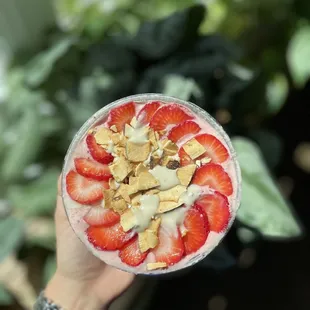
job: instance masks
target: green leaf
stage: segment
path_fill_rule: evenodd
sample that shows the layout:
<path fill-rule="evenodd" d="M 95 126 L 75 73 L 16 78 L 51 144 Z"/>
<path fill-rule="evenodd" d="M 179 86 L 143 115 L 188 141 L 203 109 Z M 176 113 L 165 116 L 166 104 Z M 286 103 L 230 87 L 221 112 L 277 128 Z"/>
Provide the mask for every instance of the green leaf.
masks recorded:
<path fill-rule="evenodd" d="M 57 191 L 57 180 L 61 171 L 55 168 L 51 168 L 44 173 L 41 177 L 34 181 L 26 185 L 13 185 L 8 188 L 8 197 L 10 201 L 14 208 L 24 215 L 28 216 L 46 214 L 51 214 L 55 207 Z"/>
<path fill-rule="evenodd" d="M 197 30 L 204 17 L 205 9 L 203 5 L 197 5 L 181 12 L 177 12 L 167 18 L 152 22 L 147 22 L 142 25 L 132 42 L 132 46 L 142 57 L 154 59 L 165 57 L 176 51 L 179 46 L 183 44 L 190 44 L 197 36 Z"/>
<path fill-rule="evenodd" d="M 268 110 L 271 114 L 275 114 L 280 111 L 286 100 L 288 94 L 289 88 L 287 79 L 285 75 L 283 74 L 276 74 L 271 81 L 268 82 L 266 92 L 267 99 L 268 105 Z"/>
<path fill-rule="evenodd" d="M 228 14 L 228 6 L 224 1 L 218 0 L 217 1 L 213 1 L 209 3 L 208 8 L 208 15 L 204 20 L 200 27 L 200 32 L 204 34 L 207 33 L 215 32 L 219 27 L 223 21 L 224 21 Z"/>
<path fill-rule="evenodd" d="M 66 53 L 73 44 L 75 40 L 71 37 L 64 37 L 63 39 L 59 40 L 56 44 L 45 51 L 40 53 L 34 58 L 26 65 L 25 80 L 27 84 L 33 87 L 36 87 L 46 80 L 49 75 L 54 67 L 55 63 Z"/>
<path fill-rule="evenodd" d="M 121 72 L 128 69 L 134 69 L 135 63 L 136 62 L 133 53 L 121 45 L 122 41 L 118 42 L 111 40 L 106 39 L 103 43 L 90 46 L 88 50 L 85 62 L 85 75 L 89 75 L 94 73 L 97 74 Z M 102 72 L 99 71 L 102 70 Z"/>
<path fill-rule="evenodd" d="M 2 287 L 0 285 L 0 305 L 3 306 L 7 306 L 13 303 L 13 299 L 11 295 Z"/>
<path fill-rule="evenodd" d="M 104 30 L 105 30 L 112 25 L 118 24 L 121 16 L 126 14 L 127 10 L 133 6 L 134 0 L 94 0 L 90 1 L 86 0 L 56 0 L 54 1 L 57 24 L 64 31 L 78 33 L 84 32 L 92 38 L 100 38 Z"/>
<path fill-rule="evenodd" d="M 286 238 L 297 237 L 302 234 L 302 229 L 296 217 L 293 213 L 289 204 L 287 203 L 274 183 L 262 159 L 261 153 L 258 147 L 251 141 L 245 138 L 238 137 L 231 139 L 236 150 L 242 173 L 242 199 L 241 206 L 237 214 L 237 218 L 243 223 L 248 226 L 256 229 L 266 238 Z"/>
<path fill-rule="evenodd" d="M 7 147 L 7 151 L 5 154 L 4 159 L 2 163 L 2 175 L 4 179 L 11 182 L 11 181 L 22 178 L 23 172 L 26 166 L 32 162 L 38 154 L 43 142 L 42 132 L 41 132 L 39 124 L 40 124 L 40 116 L 38 110 L 34 108 L 35 109 L 28 109 L 22 117 L 19 123 L 13 125 L 12 131 L 16 137 L 16 141 L 12 141 L 11 145 Z"/>
<path fill-rule="evenodd" d="M 163 85 L 164 85 L 162 93 L 168 95 L 172 96 L 177 97 L 184 100 L 189 100 L 192 96 L 197 98 L 201 98 L 203 94 L 202 93 L 202 92 L 197 84 L 194 79 L 190 78 L 185 78 L 181 76 L 171 74 L 173 75 L 168 75 L 164 77 Z"/>
<path fill-rule="evenodd" d="M 47 259 L 44 267 L 43 274 L 43 286 L 45 287 L 55 273 L 56 269 L 56 255 L 50 255 Z"/>
<path fill-rule="evenodd" d="M 292 2 L 295 8 L 297 15 L 298 15 L 307 19 L 310 20 L 310 5 L 309 1 L 305 0 L 296 0 Z"/>
<path fill-rule="evenodd" d="M 144 20 L 151 20 L 155 19 L 164 18 L 171 15 L 177 11 L 182 10 L 202 1 L 199 0 L 184 0 L 180 1 L 176 0 L 170 1 L 158 0 L 153 1 L 137 1 L 138 5 L 133 8 L 133 13 L 139 17 Z"/>
<path fill-rule="evenodd" d="M 310 25 L 304 25 L 297 29 L 293 35 L 289 43 L 287 51 L 287 60 L 290 72 L 293 78 L 296 87 L 302 88 L 310 77 L 310 65 L 309 61 L 310 55 L 310 46 L 309 42 L 310 32 Z"/>
<path fill-rule="evenodd" d="M 19 246 L 21 243 L 23 239 L 24 231 L 24 226 L 23 221 L 12 216 L 11 216 L 4 219 L 1 219 L 0 224 L 0 245 L 1 243 L 0 252 L 0 262 L 15 251 Z"/>

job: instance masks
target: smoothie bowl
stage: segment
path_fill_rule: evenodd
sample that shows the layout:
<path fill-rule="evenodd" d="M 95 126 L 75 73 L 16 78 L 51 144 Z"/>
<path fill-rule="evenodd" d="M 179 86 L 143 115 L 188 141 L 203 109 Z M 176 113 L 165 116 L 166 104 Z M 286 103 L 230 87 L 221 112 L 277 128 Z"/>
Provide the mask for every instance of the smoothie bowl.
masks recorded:
<path fill-rule="evenodd" d="M 241 179 L 239 166 L 228 136 L 209 114 L 194 104 L 159 94 L 142 94 L 121 99 L 106 106 L 93 115 L 82 127 L 73 139 L 66 156 L 63 169 L 62 188 L 63 201 L 70 224 L 77 235 L 89 250 L 97 257 L 106 263 L 120 269 L 137 274 L 162 274 L 182 269 L 198 262 L 209 254 L 218 244 L 227 232 L 234 220 L 240 203 L 241 187 Z"/>

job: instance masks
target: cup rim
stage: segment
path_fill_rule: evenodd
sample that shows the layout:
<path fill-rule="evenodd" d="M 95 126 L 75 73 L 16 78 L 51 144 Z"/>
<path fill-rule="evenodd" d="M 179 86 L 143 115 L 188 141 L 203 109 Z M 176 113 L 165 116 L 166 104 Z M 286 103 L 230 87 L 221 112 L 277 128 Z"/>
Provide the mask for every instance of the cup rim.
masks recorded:
<path fill-rule="evenodd" d="M 237 159 L 237 155 L 230 139 L 228 135 L 220 124 L 207 112 L 192 102 L 183 100 L 175 97 L 156 93 L 145 93 L 143 94 L 131 95 L 114 101 L 104 106 L 87 119 L 74 136 L 69 146 L 65 156 L 62 168 L 61 189 L 61 195 L 64 208 L 71 227 L 76 235 L 91 253 L 96 256 L 96 255 L 74 230 L 71 223 L 65 204 L 64 194 L 66 190 L 66 176 L 64 173 L 74 151 L 83 137 L 87 134 L 88 130 L 100 120 L 107 115 L 110 110 L 115 107 L 132 101 L 139 104 L 139 103 L 143 104 L 149 101 L 159 101 L 165 104 L 170 103 L 176 103 L 186 107 L 194 114 L 196 114 L 207 121 L 223 139 L 231 155 L 231 159 L 235 171 L 236 179 L 236 195 L 234 201 L 235 216 L 231 218 L 228 225 L 219 242 L 199 256 L 198 260 L 192 259 L 184 266 L 176 270 L 171 270 L 171 268 L 150 271 L 134 272 L 118 266 L 110 265 L 116 268 L 127 272 L 144 275 L 155 275 L 166 274 L 179 271 L 192 266 L 202 260 L 207 256 L 219 245 L 230 230 L 240 206 L 241 200 L 242 188 L 241 184 L 242 182 L 240 165 Z M 99 256 L 98 258 L 103 261 Z"/>

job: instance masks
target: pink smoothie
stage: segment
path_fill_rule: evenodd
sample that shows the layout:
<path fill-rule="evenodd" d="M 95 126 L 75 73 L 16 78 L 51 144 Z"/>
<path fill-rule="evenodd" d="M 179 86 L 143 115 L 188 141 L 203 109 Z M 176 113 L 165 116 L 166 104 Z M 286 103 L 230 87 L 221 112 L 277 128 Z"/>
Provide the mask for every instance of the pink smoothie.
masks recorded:
<path fill-rule="evenodd" d="M 220 233 L 210 232 L 205 243 L 197 252 L 187 255 L 177 263 L 165 269 L 161 269 L 149 271 L 146 268 L 146 264 L 150 262 L 155 262 L 155 258 L 153 254 L 149 253 L 145 261 L 136 267 L 131 267 L 123 263 L 118 256 L 118 251 L 106 251 L 97 249 L 89 242 L 85 232 L 89 225 L 83 220 L 83 216 L 87 213 L 92 206 L 79 204 L 71 199 L 66 190 L 65 184 L 63 183 L 63 200 L 70 223 L 75 232 L 82 241 L 93 254 L 108 264 L 123 270 L 134 273 L 153 274 L 161 274 L 178 270 L 191 265 L 201 260 L 217 246 L 230 227 L 235 218 L 240 202 L 240 173 L 238 164 L 236 162 L 236 156 L 226 135 L 218 124 L 214 124 L 214 120 L 210 118 L 207 120 L 205 112 L 199 116 L 191 109 L 192 105 L 190 104 L 185 108 L 191 113 L 194 118 L 193 120 L 202 128 L 198 134 L 205 133 L 210 134 L 216 137 L 227 149 L 229 156 L 226 161 L 221 163 L 221 165 L 229 176 L 232 182 L 233 192 L 228 198 L 231 216 L 226 230 Z M 74 146 L 74 149 L 69 150 L 65 163 L 63 173 L 65 177 L 69 171 L 74 168 L 74 158 L 80 157 L 92 159 L 85 141 L 88 130 L 100 126 L 106 126 L 107 116 L 105 113 L 101 118 L 96 120 L 89 129 L 84 127 L 84 131 Z M 135 102 L 137 112 L 147 103 L 151 101 L 158 100 L 156 95 L 150 95 L 149 100 L 144 100 L 148 98 L 147 95 L 141 97 L 124 99 L 121 104 L 131 101 Z M 194 136 L 188 135 L 176 143 L 179 147 Z M 168 100 L 160 100 L 164 106 L 165 102 L 172 102 L 178 104 L 184 103 L 176 99 L 168 98 Z M 200 194 L 213 193 L 212 189 L 205 187 L 201 189 Z M 64 176 L 63 182 L 66 180 Z"/>

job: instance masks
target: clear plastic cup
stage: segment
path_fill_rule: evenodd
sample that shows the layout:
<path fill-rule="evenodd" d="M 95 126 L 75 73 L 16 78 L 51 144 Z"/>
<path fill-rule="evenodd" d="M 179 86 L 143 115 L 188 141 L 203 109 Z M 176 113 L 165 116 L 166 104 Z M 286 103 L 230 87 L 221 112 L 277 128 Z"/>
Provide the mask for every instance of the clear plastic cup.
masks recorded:
<path fill-rule="evenodd" d="M 205 111 L 193 103 L 185 101 L 172 97 L 160 94 L 149 93 L 136 95 L 126 97 L 113 102 L 99 110 L 87 120 L 74 137 L 65 156 L 62 174 L 62 196 L 65 209 L 70 223 L 75 233 L 91 253 L 106 263 L 119 269 L 136 274 L 165 274 L 183 269 L 197 263 L 206 257 L 220 242 L 227 233 L 233 223 L 240 204 L 241 196 L 241 175 L 239 166 L 234 149 L 228 136 L 220 125 Z M 87 212 L 89 207 L 82 207 L 77 203 L 71 200 L 66 191 L 66 175 L 70 169 L 74 166 L 73 159 L 81 154 L 85 154 L 86 148 L 82 142 L 85 138 L 89 130 L 98 125 L 103 123 L 107 118 L 108 114 L 111 109 L 131 101 L 133 101 L 138 104 L 144 104 L 151 101 L 159 101 L 164 104 L 175 103 L 185 107 L 191 111 L 199 119 L 207 123 L 206 132 L 214 135 L 222 142 L 229 152 L 230 158 L 225 168 L 231 178 L 233 186 L 233 193 L 229 198 L 231 215 L 229 223 L 226 230 L 221 233 L 210 232 L 206 243 L 196 252 L 188 255 L 179 262 L 165 269 L 159 269 L 150 271 L 146 270 L 145 264 L 135 267 L 128 266 L 121 262 L 116 251 L 104 251 L 96 249 L 89 242 L 85 233 L 88 226 L 82 219 Z"/>

